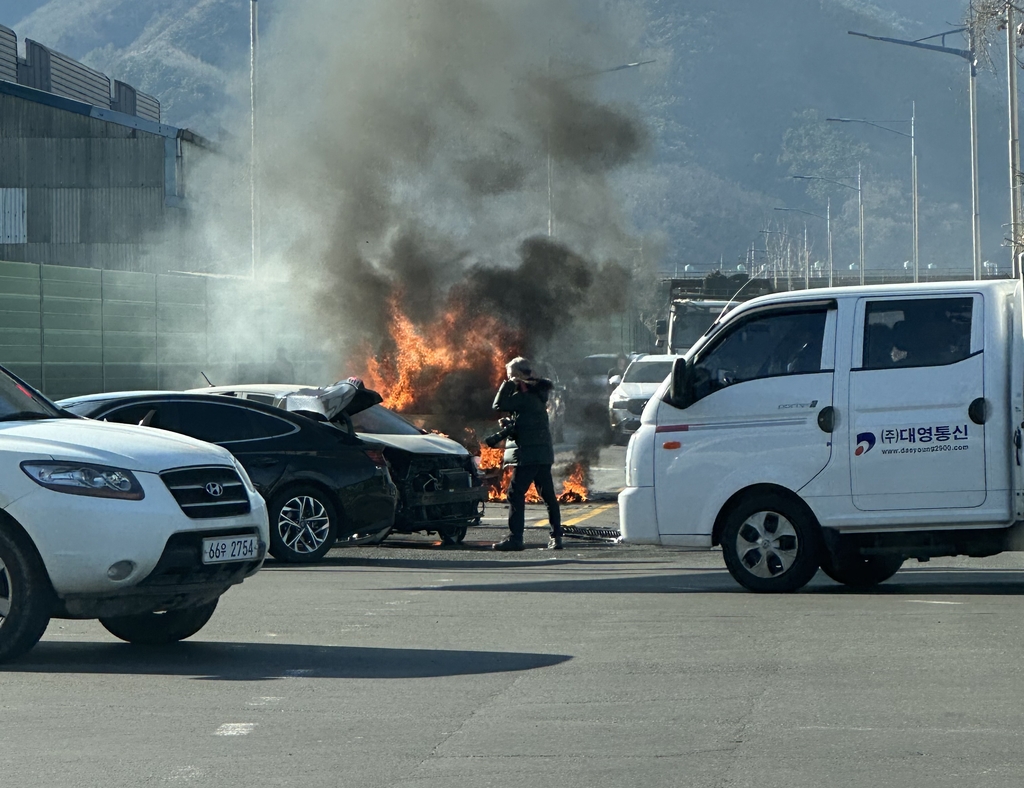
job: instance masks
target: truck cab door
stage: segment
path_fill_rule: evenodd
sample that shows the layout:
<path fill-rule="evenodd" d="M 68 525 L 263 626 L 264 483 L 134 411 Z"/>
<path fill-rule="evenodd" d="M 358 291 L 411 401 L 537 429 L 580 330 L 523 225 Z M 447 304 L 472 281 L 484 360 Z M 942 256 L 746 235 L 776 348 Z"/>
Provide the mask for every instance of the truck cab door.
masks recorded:
<path fill-rule="evenodd" d="M 849 397 L 852 495 L 855 508 L 862 511 L 891 511 L 925 509 L 968 509 L 984 505 L 987 494 L 985 436 L 986 407 L 985 403 L 984 302 L 980 293 L 916 297 L 864 298 L 857 305 Z"/>
<path fill-rule="evenodd" d="M 772 483 L 799 491 L 830 462 L 836 323 L 836 301 L 829 300 L 768 306 L 745 313 L 730 321 L 692 357 L 692 388 L 685 408 L 666 403 L 659 408 L 655 440 L 655 501 L 659 532 L 667 535 L 704 536 L 709 535 L 720 507 L 733 493 L 751 484 Z"/>

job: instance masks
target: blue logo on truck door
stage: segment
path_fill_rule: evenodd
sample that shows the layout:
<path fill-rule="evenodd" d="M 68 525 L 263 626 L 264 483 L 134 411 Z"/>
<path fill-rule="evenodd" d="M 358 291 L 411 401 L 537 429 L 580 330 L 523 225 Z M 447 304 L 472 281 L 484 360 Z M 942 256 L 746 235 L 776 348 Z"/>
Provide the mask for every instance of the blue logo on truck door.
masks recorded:
<path fill-rule="evenodd" d="M 869 432 L 864 432 L 857 435 L 857 446 L 855 452 L 855 456 L 860 456 L 871 450 L 875 445 L 876 439 L 873 433 Z"/>

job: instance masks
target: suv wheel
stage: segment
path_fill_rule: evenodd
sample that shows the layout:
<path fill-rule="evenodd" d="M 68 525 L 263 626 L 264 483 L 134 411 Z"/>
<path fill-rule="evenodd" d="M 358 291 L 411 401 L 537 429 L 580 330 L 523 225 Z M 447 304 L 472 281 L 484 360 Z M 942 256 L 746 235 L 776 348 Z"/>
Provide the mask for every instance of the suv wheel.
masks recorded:
<path fill-rule="evenodd" d="M 291 563 L 309 563 L 318 561 L 331 549 L 336 539 L 338 519 L 335 507 L 327 495 L 319 489 L 311 486 L 291 487 L 279 493 L 271 501 L 269 508 L 270 534 L 270 553 L 279 560 Z"/>
<path fill-rule="evenodd" d="M 185 639 L 197 633 L 211 618 L 217 606 L 218 599 L 211 602 L 191 607 L 167 611 L 117 617 L 106 617 L 98 619 L 102 626 L 115 637 L 130 643 L 140 645 L 166 645 Z"/>
<path fill-rule="evenodd" d="M 39 641 L 48 625 L 53 604 L 53 592 L 45 569 L 40 558 L 26 537 L 12 533 L 0 525 L 0 662 L 11 660 L 25 653 Z"/>

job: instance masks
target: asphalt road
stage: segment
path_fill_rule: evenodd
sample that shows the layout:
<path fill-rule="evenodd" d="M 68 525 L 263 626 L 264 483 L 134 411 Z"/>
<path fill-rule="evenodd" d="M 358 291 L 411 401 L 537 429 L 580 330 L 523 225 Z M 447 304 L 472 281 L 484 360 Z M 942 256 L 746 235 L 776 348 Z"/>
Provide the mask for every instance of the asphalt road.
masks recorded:
<path fill-rule="evenodd" d="M 485 549 L 502 531 L 500 509 L 459 548 L 445 549 L 423 536 L 389 541 L 380 547 L 336 550 L 317 568 L 273 565 L 225 596 L 211 623 L 193 639 L 171 648 L 143 649 L 119 643 L 94 622 L 53 622 L 40 645 L 19 662 L 0 669 L 0 774 L 9 786 L 397 786 L 563 788 L 606 786 L 921 786 L 1019 786 L 1024 780 L 1021 596 L 1024 591 L 1024 556 L 911 564 L 873 592 L 850 592 L 820 575 L 798 595 L 768 596 L 745 593 L 727 576 L 718 553 L 685 553 L 574 540 L 560 554 L 535 548 L 513 555 Z M 586 522 L 615 524 L 615 508 L 603 503 L 567 510 L 567 519 L 591 514 Z M 537 548 L 547 540 L 543 527 L 533 527 L 527 541 Z M 543 520 L 543 509 L 533 508 L 530 521 Z"/>

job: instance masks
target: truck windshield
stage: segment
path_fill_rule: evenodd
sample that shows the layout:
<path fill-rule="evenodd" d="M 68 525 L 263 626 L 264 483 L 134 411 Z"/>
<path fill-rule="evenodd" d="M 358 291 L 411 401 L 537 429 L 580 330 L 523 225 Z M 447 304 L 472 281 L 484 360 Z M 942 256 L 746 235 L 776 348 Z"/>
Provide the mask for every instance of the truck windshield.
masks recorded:
<path fill-rule="evenodd" d="M 5 372 L 0 371 L 0 421 L 9 421 L 39 419 L 60 418 L 64 416 L 60 409 L 50 403 L 37 392 L 19 382 Z"/>
<path fill-rule="evenodd" d="M 685 306 L 673 311 L 670 343 L 673 350 L 684 350 L 693 346 L 705 333 L 721 312 L 721 308 L 702 308 L 690 306 Z"/>
<path fill-rule="evenodd" d="M 622 382 L 637 383 L 661 383 L 672 372 L 673 360 L 651 362 L 636 362 L 630 365 L 625 374 Z"/>

